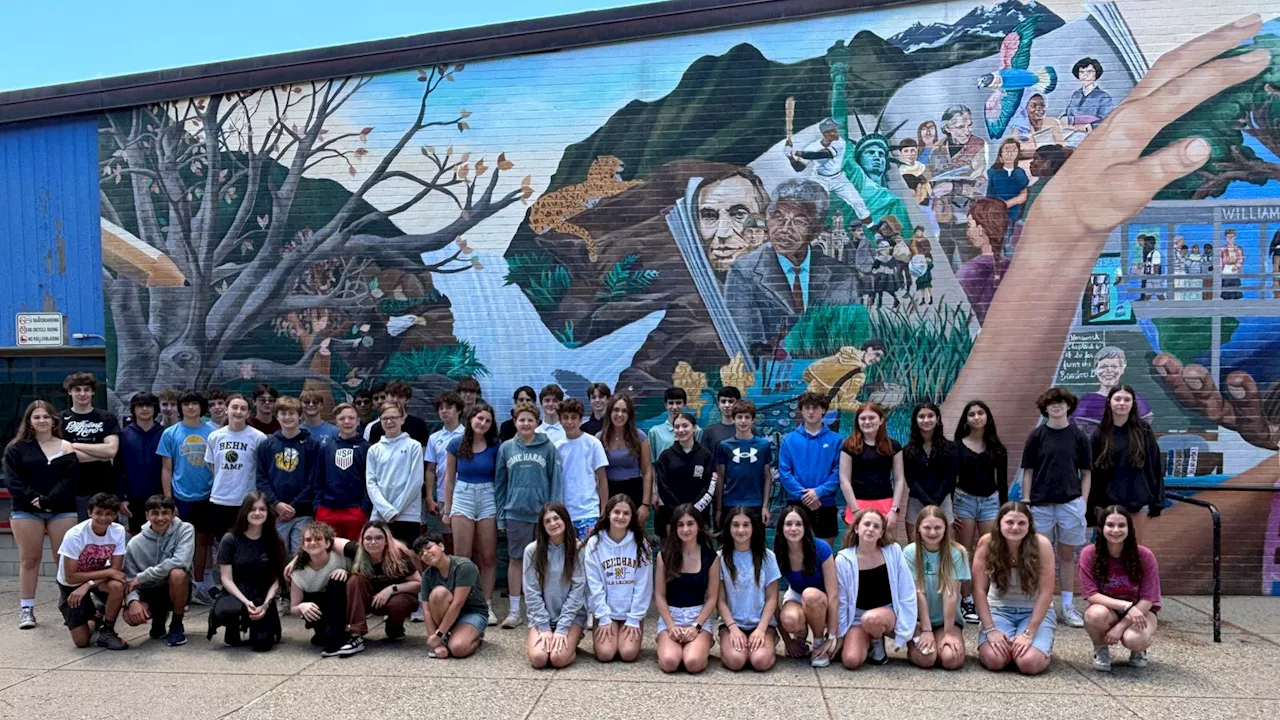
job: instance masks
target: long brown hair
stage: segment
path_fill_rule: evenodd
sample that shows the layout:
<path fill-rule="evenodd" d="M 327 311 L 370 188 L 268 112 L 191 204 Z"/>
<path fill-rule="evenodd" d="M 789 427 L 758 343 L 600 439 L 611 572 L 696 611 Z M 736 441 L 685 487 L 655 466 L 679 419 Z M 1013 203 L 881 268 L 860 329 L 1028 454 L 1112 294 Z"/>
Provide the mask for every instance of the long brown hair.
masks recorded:
<path fill-rule="evenodd" d="M 1102 530 L 1108 516 L 1115 514 L 1123 516 L 1126 520 L 1128 531 L 1122 546 L 1120 561 L 1131 582 L 1140 586 L 1145 576 L 1138 548 L 1139 546 L 1134 527 L 1131 513 L 1121 505 L 1112 505 L 1105 508 L 1102 512 L 1095 543 L 1094 574 L 1099 586 L 1104 586 L 1110 577 L 1110 557 L 1108 543 Z"/>
<path fill-rule="evenodd" d="M 44 400 L 37 399 L 29 404 L 24 413 L 17 433 L 10 441 L 6 447 L 12 446 L 21 442 L 35 442 L 35 433 L 30 420 L 35 410 L 44 409 L 51 417 L 51 432 L 53 437 L 62 439 L 63 435 L 61 431 L 61 419 L 59 414 L 52 404 Z"/>
<path fill-rule="evenodd" d="M 664 565 L 664 581 L 669 582 L 679 577 L 682 571 L 682 563 L 683 551 L 682 542 L 678 537 L 675 529 L 679 521 L 687 516 L 692 517 L 697 524 L 696 544 L 701 548 L 714 551 L 711 539 L 705 526 L 701 515 L 691 503 L 685 503 L 674 507 L 668 526 L 668 532 L 661 542 L 660 547 L 660 552 Z"/>
<path fill-rule="evenodd" d="M 1012 171 L 1013 168 L 1006 168 L 1002 158 L 1002 151 L 1005 146 L 1012 145 L 1021 152 L 1020 142 L 1017 139 L 1010 137 L 1001 142 L 993 163 L 992 167 Z M 1014 167 L 1017 168 L 1017 160 L 1015 157 Z"/>
<path fill-rule="evenodd" d="M 605 510 L 592 530 L 591 535 L 608 534 L 611 524 L 610 516 L 614 508 L 619 504 L 625 503 L 631 511 L 631 519 L 627 530 L 632 533 L 637 546 L 636 555 L 637 566 L 642 566 L 651 560 L 651 550 L 647 534 L 637 515 L 636 506 L 628 495 L 620 493 L 610 497 L 606 503 Z"/>
<path fill-rule="evenodd" d="M 1030 507 L 1023 502 L 1009 501 L 1000 507 L 986 547 L 989 574 L 999 593 L 1003 595 L 1008 592 L 1010 585 L 1010 574 L 1015 571 L 1018 573 L 1019 583 L 1023 592 L 1029 594 L 1039 591 L 1040 567 L 1040 556 L 1034 520 Z M 1019 554 L 1016 567 L 1011 556 L 1013 550 L 1004 537 L 1000 529 L 1003 517 L 1014 512 L 1022 514 L 1028 519 L 1028 532 L 1019 545 Z"/>
<path fill-rule="evenodd" d="M 548 553 L 551 540 L 543 522 L 549 512 L 559 516 L 564 526 L 564 536 L 562 542 L 564 549 L 564 564 L 562 576 L 564 583 L 570 584 L 578 561 L 579 545 L 575 536 L 571 517 L 564 504 L 556 502 L 548 502 L 542 506 L 535 528 L 534 568 L 539 581 L 545 584 Z"/>
<path fill-rule="evenodd" d="M 942 595 L 949 595 L 953 590 L 953 566 L 951 552 L 958 551 L 964 563 L 968 565 L 967 553 L 964 547 L 952 539 L 952 526 L 939 506 L 929 505 L 924 507 L 917 516 L 914 526 L 916 535 L 913 539 L 915 550 L 915 580 L 917 588 L 922 589 L 926 587 L 924 574 L 926 549 L 924 541 L 920 534 L 921 523 L 927 518 L 936 518 L 942 521 L 944 529 L 939 548 L 939 557 L 937 573 L 937 585 Z"/>
<path fill-rule="evenodd" d="M 477 400 L 468 413 L 464 422 L 464 428 L 456 458 L 472 460 L 474 456 L 473 444 L 475 437 L 475 433 L 471 426 L 471 420 L 481 412 L 488 412 L 491 422 L 489 430 L 483 437 L 487 446 L 493 447 L 497 438 L 497 425 L 495 413 L 492 407 L 483 401 Z"/>
<path fill-rule="evenodd" d="M 855 421 L 853 433 L 846 439 L 843 445 L 844 450 L 855 458 L 860 457 L 865 446 L 865 438 L 857 421 L 858 416 L 867 411 L 873 412 L 881 418 L 881 424 L 874 445 L 879 456 L 893 456 L 892 442 L 887 431 L 886 412 L 882 406 L 874 402 L 865 402 L 857 407 L 854 416 Z"/>
<path fill-rule="evenodd" d="M 415 567 L 409 553 L 405 552 L 392 534 L 389 526 L 384 520 L 369 520 L 361 529 L 356 556 L 350 572 L 370 578 L 374 575 L 374 562 L 363 546 L 363 535 L 372 527 L 383 533 L 385 540 L 385 547 L 382 560 L 379 565 L 382 572 L 387 578 L 398 579 L 410 576 L 414 571 Z"/>
<path fill-rule="evenodd" d="M 858 529 L 863 518 L 869 514 L 877 516 L 881 520 L 882 533 L 876 544 L 880 549 L 892 544 L 888 537 L 887 521 L 885 515 L 875 508 L 866 508 L 858 511 L 854 516 L 852 523 L 850 523 L 842 540 L 842 546 L 846 548 L 856 548 L 859 543 Z"/>
<path fill-rule="evenodd" d="M 612 447 L 618 432 L 623 433 L 623 442 L 628 451 L 636 458 L 638 464 L 641 456 L 641 445 L 636 424 L 636 412 L 633 399 L 627 394 L 619 393 L 609 397 L 601 440 L 607 451 Z M 627 420 L 621 430 L 616 429 L 612 421 L 612 412 L 618 402 L 622 402 L 627 412 Z"/>
<path fill-rule="evenodd" d="M 266 548 L 268 560 L 270 564 L 273 580 L 281 581 L 285 562 L 284 557 L 285 552 L 276 529 L 277 511 L 264 493 L 255 490 L 248 493 L 240 504 L 235 520 L 230 533 L 244 538 L 249 527 L 249 516 L 254 506 L 260 502 L 265 506 L 267 516 L 261 528 L 261 538 Z"/>
<path fill-rule="evenodd" d="M 1099 451 L 1095 458 L 1095 465 L 1100 468 L 1110 468 L 1116 464 L 1113 434 L 1115 423 L 1111 406 L 1111 397 L 1120 392 L 1128 393 L 1134 402 L 1126 424 L 1129 448 L 1128 462 L 1132 467 L 1143 468 L 1146 463 L 1146 447 L 1152 431 L 1147 423 L 1138 416 L 1137 395 L 1134 389 L 1125 383 L 1114 387 L 1109 391 L 1101 423 L 1098 430 Z"/>
<path fill-rule="evenodd" d="M 728 512 L 723 525 L 727 534 L 733 520 L 740 515 L 746 517 L 750 521 L 752 529 L 750 540 L 750 551 L 752 555 L 755 582 L 759 584 L 761 577 L 763 565 L 767 550 L 766 545 L 766 530 L 760 517 L 745 506 L 734 506 Z M 722 558 L 722 564 L 727 570 L 731 580 L 735 585 L 738 581 L 736 564 L 732 554 L 737 550 L 731 535 L 725 542 L 721 552 Z"/>

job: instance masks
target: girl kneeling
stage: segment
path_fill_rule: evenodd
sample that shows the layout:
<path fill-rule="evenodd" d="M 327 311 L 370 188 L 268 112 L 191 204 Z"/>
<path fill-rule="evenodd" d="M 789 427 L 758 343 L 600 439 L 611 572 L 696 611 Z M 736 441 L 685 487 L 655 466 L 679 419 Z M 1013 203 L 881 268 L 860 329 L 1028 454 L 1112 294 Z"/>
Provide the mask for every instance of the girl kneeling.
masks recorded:
<path fill-rule="evenodd" d="M 659 667 L 664 672 L 673 673 L 683 664 L 688 673 L 698 673 L 706 668 L 712 643 L 712 618 L 719 595 L 719 560 L 703 523 L 703 516 L 692 503 L 677 505 L 671 512 L 667 535 L 662 542 L 657 564 L 658 580 L 655 584 L 655 600 L 659 614 L 657 645 Z"/>
<path fill-rule="evenodd" d="M 314 631 L 311 644 L 323 648 L 321 656 L 330 657 L 349 640 L 346 631 L 346 590 L 349 562 L 342 552 L 347 540 L 336 538 L 333 528 L 323 523 L 313 522 L 305 526 L 302 533 L 302 547 L 290 566 L 290 614 L 304 618 L 306 628 Z"/>
<path fill-rule="evenodd" d="M 975 603 L 980 620 L 979 639 L 979 656 L 983 665 L 993 671 L 1001 671 L 1012 662 L 1023 674 L 1034 675 L 1042 672 L 1049 666 L 1057 619 L 1051 609 L 1055 576 L 1054 548 L 1047 538 L 1036 533 L 1029 506 L 1020 502 L 1007 502 L 999 510 L 993 531 L 981 539 L 975 555 L 972 571 Z"/>
<path fill-rule="evenodd" d="M 652 598 L 653 567 L 648 541 L 629 496 L 620 494 L 611 497 L 585 548 L 589 607 L 594 615 L 593 646 L 597 661 L 609 662 L 617 658 L 632 663 L 638 656 L 642 640 L 643 622 Z"/>
<path fill-rule="evenodd" d="M 919 622 L 919 632 L 908 645 L 908 659 L 919 667 L 928 668 L 939 664 L 946 669 L 958 669 L 963 665 L 965 658 L 963 626 L 959 605 L 961 582 L 970 580 L 969 562 L 964 547 L 951 540 L 951 526 L 942 507 L 930 505 L 923 508 L 911 522 L 915 533 L 914 542 L 904 550 L 905 560 L 916 585 Z"/>
<path fill-rule="evenodd" d="M 857 669 L 869 659 L 876 664 L 886 664 L 888 659 L 884 643 L 884 637 L 893 637 L 895 646 L 901 647 L 911 640 L 917 620 L 916 588 L 900 547 L 890 541 L 886 533 L 886 520 L 879 510 L 868 508 L 857 513 L 843 540 L 844 548 L 837 556 L 836 567 L 839 591 L 840 629 L 843 639 L 842 662 L 847 669 Z"/>
<path fill-rule="evenodd" d="M 535 535 L 535 542 L 526 547 L 523 568 L 523 587 L 529 627 L 527 649 L 531 664 L 535 668 L 569 666 L 576 658 L 576 651 L 586 625 L 586 580 L 582 553 L 572 528 L 571 517 L 564 504 L 553 502 L 543 505 Z"/>
<path fill-rule="evenodd" d="M 725 522 L 733 545 L 721 551 L 721 583 L 719 610 L 723 623 L 720 629 L 721 659 L 723 667 L 730 670 L 740 670 L 748 664 L 757 671 L 765 671 L 772 667 L 776 659 L 777 634 L 775 628 L 778 599 L 778 581 L 781 576 L 775 554 L 766 548 L 766 533 L 761 519 L 746 507 L 738 506 L 730 510 Z"/>

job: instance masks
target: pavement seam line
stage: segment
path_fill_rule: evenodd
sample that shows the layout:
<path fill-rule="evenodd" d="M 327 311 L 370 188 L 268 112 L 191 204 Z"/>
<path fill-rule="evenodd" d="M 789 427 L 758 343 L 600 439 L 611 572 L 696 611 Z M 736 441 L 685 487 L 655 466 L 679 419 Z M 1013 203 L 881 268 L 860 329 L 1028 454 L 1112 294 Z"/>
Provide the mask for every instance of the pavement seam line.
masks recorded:
<path fill-rule="evenodd" d="M 528 711 L 523 715 L 522 720 L 528 720 L 536 709 L 538 705 L 546 694 L 555 678 L 554 672 L 546 681 L 542 689 L 537 697 L 531 705 Z"/>

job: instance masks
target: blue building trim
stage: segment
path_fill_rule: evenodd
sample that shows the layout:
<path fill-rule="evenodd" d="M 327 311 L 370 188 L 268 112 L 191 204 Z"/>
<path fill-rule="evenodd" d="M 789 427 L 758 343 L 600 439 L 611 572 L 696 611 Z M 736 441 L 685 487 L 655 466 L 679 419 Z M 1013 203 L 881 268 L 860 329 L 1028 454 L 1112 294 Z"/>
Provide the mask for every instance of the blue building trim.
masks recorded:
<path fill-rule="evenodd" d="M 65 317 L 66 346 L 102 346 L 103 339 L 72 340 L 71 334 L 104 335 L 104 308 L 98 174 L 97 120 L 91 117 L 76 117 L 0 127 L 0 278 L 0 348 L 16 347 L 15 315 L 22 312 L 61 312 Z"/>

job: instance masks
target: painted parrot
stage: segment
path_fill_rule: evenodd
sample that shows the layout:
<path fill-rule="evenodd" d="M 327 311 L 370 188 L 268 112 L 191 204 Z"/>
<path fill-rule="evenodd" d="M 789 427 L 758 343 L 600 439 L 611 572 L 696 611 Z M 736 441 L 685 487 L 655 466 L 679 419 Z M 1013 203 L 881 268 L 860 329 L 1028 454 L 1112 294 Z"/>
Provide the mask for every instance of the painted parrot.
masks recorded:
<path fill-rule="evenodd" d="M 985 117 L 989 137 L 994 140 L 1002 136 L 1020 105 L 1026 89 L 1046 94 L 1053 91 L 1057 84 L 1057 74 L 1053 67 L 1045 67 L 1034 71 L 1029 69 L 1031 47 L 1039 15 L 1033 15 L 1023 20 L 1003 39 L 1000 50 L 1001 70 L 981 76 L 977 84 L 979 88 L 990 88 L 992 93 L 985 105 Z"/>

